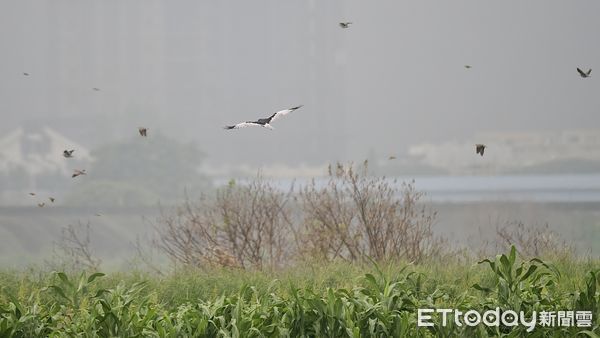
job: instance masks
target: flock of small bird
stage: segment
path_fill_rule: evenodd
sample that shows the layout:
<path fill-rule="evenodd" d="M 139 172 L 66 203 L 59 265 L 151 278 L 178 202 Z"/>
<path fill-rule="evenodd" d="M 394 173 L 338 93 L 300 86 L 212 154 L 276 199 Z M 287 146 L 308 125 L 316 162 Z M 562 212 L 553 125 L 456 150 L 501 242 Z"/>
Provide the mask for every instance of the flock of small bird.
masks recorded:
<path fill-rule="evenodd" d="M 253 126 L 266 128 L 270 130 L 274 129 L 271 123 L 284 116 L 304 106 L 300 105 L 298 106 L 278 111 L 265 118 L 260 118 L 254 121 L 247 121 L 225 126 L 224 129 L 229 130 L 238 129 Z M 483 144 L 475 144 L 475 148 L 476 154 L 483 156 L 487 145 Z M 582 78 L 590 78 L 592 69 L 585 71 L 577 67 L 577 71 Z M 87 174 L 85 169 L 74 169 L 73 171 L 72 178 L 75 178 Z M 74 149 L 70 150 L 64 150 L 62 155 L 66 158 L 73 158 Z M 144 127 L 139 127 L 138 130 L 140 136 L 147 137 L 147 133 L 148 129 Z M 354 23 L 350 22 L 339 22 L 339 26 L 343 29 L 347 29 Z M 54 203 L 55 199 L 54 197 L 48 197 L 48 200 L 52 203 Z M 40 202 L 37 206 L 42 207 L 46 206 L 45 202 Z M 390 156 L 388 160 L 395 160 L 397 156 Z M 471 69 L 472 65 L 464 65 L 464 68 Z M 96 91 L 100 91 L 98 87 L 93 87 L 92 90 Z M 22 72 L 24 76 L 29 76 L 30 74 L 26 72 Z M 31 191 L 30 196 L 36 196 L 36 194 Z M 96 216 L 100 216 L 100 214 L 96 214 Z"/>
<path fill-rule="evenodd" d="M 234 129 L 238 129 L 247 127 L 252 126 L 257 126 L 266 128 L 271 130 L 275 129 L 270 124 L 277 119 L 286 115 L 293 111 L 302 107 L 302 105 L 299 106 L 295 107 L 273 113 L 272 115 L 266 118 L 262 118 L 255 121 L 247 121 L 232 125 L 225 126 L 224 128 L 228 130 Z M 475 144 L 475 149 L 476 153 L 483 157 L 487 145 L 483 144 Z M 577 71 L 582 78 L 587 78 L 591 76 L 592 68 L 585 71 L 577 67 Z M 344 29 L 348 29 L 353 22 L 340 22 L 339 26 Z M 391 160 L 395 160 L 397 156 L 391 156 L 387 159 Z M 464 68 L 470 69 L 473 67 L 470 65 L 464 65 Z"/>
<path fill-rule="evenodd" d="M 38 207 L 43 207 L 47 204 L 44 202 L 39 202 L 37 203 Z M 54 203 L 55 199 L 54 197 L 50 196 L 49 195 L 48 200 L 52 203 Z M 32 196 L 36 196 L 36 193 L 32 192 L 30 192 L 29 195 Z"/>
<path fill-rule="evenodd" d="M 591 68 L 586 71 L 588 72 L 584 72 L 581 68 L 576 68 L 577 71 L 582 78 L 587 78 L 591 77 L 592 68 L 591 70 Z M 484 154 L 485 148 L 488 147 L 484 144 L 476 144 L 475 147 L 476 150 L 476 154 L 480 154 L 482 157 Z M 472 68 L 470 65 L 465 65 L 465 68 L 469 69 Z"/>
<path fill-rule="evenodd" d="M 84 175 L 87 175 L 86 169 L 74 169 L 71 177 L 73 178 Z M 63 152 L 63 157 L 67 158 L 73 158 L 74 156 L 75 149 L 70 150 L 66 149 Z M 148 128 L 143 127 L 139 127 L 138 132 L 142 137 L 146 137 L 147 135 Z M 42 207 L 46 206 L 46 202 L 40 202 L 36 204 L 38 207 Z M 54 203 L 56 199 L 51 196 L 47 199 L 52 203 Z M 31 192 L 28 194 L 31 196 L 37 196 L 37 193 Z M 95 216 L 100 216 L 102 215 L 96 212 Z M 30 75 L 27 73 L 22 73 L 26 76 Z M 96 89 L 98 88 L 94 88 L 94 90 Z"/>

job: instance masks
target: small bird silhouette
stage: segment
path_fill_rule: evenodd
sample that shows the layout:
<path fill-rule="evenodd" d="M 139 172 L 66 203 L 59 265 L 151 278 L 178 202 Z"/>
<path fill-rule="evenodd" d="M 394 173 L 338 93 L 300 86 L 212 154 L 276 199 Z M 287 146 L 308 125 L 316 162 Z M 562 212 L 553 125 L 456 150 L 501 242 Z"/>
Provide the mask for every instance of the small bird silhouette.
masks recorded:
<path fill-rule="evenodd" d="M 39 207 L 44 207 L 45 205 L 45 203 L 41 202 L 43 203 L 39 203 L 37 204 L 38 206 Z"/>
<path fill-rule="evenodd" d="M 53 203 L 54 203 L 55 199 L 56 198 L 50 197 L 49 198 L 50 202 Z"/>
<path fill-rule="evenodd" d="M 147 128 L 141 127 L 139 127 L 138 130 L 140 135 L 144 137 L 148 136 L 147 135 Z"/>
<path fill-rule="evenodd" d="M 354 23 L 350 22 L 340 22 L 339 25 L 341 28 L 345 29 L 349 28 L 350 25 Z"/>
<path fill-rule="evenodd" d="M 94 91 L 100 91 L 100 89 L 96 87 L 92 88 Z"/>
<path fill-rule="evenodd" d="M 587 78 L 591 76 L 591 73 L 592 69 L 590 69 L 586 72 L 585 72 L 579 68 L 577 68 L 577 70 L 579 74 L 582 78 Z"/>
<path fill-rule="evenodd" d="M 30 191 L 29 195 L 33 196 L 37 195 L 35 193 L 31 192 Z"/>
<path fill-rule="evenodd" d="M 395 160 L 396 158 L 396 156 L 389 156 L 389 158 L 387 159 L 391 160 Z"/>
<path fill-rule="evenodd" d="M 484 151 L 487 146 L 483 144 L 477 144 L 475 145 L 476 149 L 476 153 L 481 155 L 482 156 L 484 155 Z"/>
<path fill-rule="evenodd" d="M 23 72 L 24 77 L 25 76 L 29 76 L 30 74 L 26 72 Z"/>
<path fill-rule="evenodd" d="M 74 169 L 74 171 L 72 175 L 72 178 L 74 178 L 81 175 L 86 175 L 86 170 L 84 169 L 82 170 Z"/>
<path fill-rule="evenodd" d="M 72 155 L 75 150 L 64 150 L 63 152 L 63 156 L 66 158 L 69 158 L 74 157 Z"/>
<path fill-rule="evenodd" d="M 469 69 L 473 67 L 469 65 L 465 65 L 464 68 Z"/>

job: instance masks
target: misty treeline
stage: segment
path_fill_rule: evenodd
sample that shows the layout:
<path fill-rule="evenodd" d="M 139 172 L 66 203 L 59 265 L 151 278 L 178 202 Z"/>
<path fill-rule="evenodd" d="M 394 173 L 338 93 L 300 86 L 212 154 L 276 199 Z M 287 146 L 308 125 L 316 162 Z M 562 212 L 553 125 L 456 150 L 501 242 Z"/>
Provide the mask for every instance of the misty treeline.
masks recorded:
<path fill-rule="evenodd" d="M 137 137 L 105 145 L 90 152 L 96 160 L 89 166 L 88 174 L 67 197 L 67 201 L 70 205 L 83 206 L 114 206 L 123 207 L 155 205 L 159 200 L 163 203 L 175 203 L 181 199 L 180 192 L 187 188 L 194 191 L 204 190 L 211 185 L 208 178 L 200 174 L 197 169 L 205 156 L 194 143 L 185 144 L 160 134 L 156 133 L 147 138 Z"/>
<path fill-rule="evenodd" d="M 465 254 L 464 250 L 452 248 L 445 238 L 434 234 L 433 229 L 438 214 L 423 202 L 423 193 L 416 190 L 413 182 L 404 182 L 368 175 L 368 162 L 360 166 L 338 164 L 329 167 L 325 184 L 316 181 L 284 191 L 260 175 L 247 182 L 230 181 L 228 185 L 217 190 L 214 195 L 196 201 L 188 200 L 176 209 L 161 212 L 162 216 L 153 224 L 158 233 L 151 244 L 178 264 L 202 268 L 220 266 L 248 269 L 271 269 L 285 267 L 307 260 L 322 262 L 408 261 L 417 263 Z M 551 233 L 539 236 L 545 229 L 530 228 L 521 223 L 508 223 L 497 228 L 496 240 L 492 249 L 499 251 L 515 243 L 524 253 L 545 254 L 561 245 L 559 238 Z"/>
<path fill-rule="evenodd" d="M 368 174 L 368 161 L 359 166 L 338 164 L 330 166 L 325 182 L 314 180 L 300 187 L 291 186 L 288 190 L 282 190 L 275 182 L 258 175 L 253 179 L 240 182 L 233 180 L 213 193 L 196 200 L 188 198 L 178 207 L 162 210 L 159 218 L 148 221 L 156 231 L 152 237 L 135 242 L 137 254 L 132 263 L 137 265 L 141 263 L 159 273 L 162 268 L 156 262 L 157 255 L 169 258 L 175 265 L 201 268 L 224 267 L 261 270 L 282 268 L 306 261 L 327 263 L 337 261 L 356 263 L 371 261 L 383 262 L 400 261 L 420 263 L 451 258 L 484 257 L 504 251 L 514 245 L 524 256 L 533 257 L 574 254 L 574 249 L 547 226 L 531 226 L 519 221 L 511 221 L 497 225 L 493 238 L 475 242 L 482 243 L 475 248 L 458 248 L 443 237 L 434 233 L 433 228 L 438 215 L 423 200 L 424 194 L 415 189 L 414 182 L 402 182 Z M 101 263 L 91 248 L 91 229 L 88 222 L 64 227 L 61 239 L 55 244 L 55 263 L 76 269 L 91 270 L 97 269 Z"/>

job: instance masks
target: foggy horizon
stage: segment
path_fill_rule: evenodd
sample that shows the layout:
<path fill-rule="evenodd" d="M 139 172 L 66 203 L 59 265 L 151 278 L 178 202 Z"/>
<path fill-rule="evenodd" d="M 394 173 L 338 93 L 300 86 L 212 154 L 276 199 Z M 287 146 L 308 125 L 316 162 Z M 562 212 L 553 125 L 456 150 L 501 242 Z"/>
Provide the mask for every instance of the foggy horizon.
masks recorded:
<path fill-rule="evenodd" d="M 135 240 L 151 236 L 164 208 L 180 206 L 185 199 L 215 194 L 260 173 L 275 191 L 310 182 L 325 188 L 328 164 L 369 161 L 369 178 L 387 180 L 396 189 L 412 181 L 422 204 L 439 213 L 430 231 L 448 240 L 448 248 L 482 244 L 504 224 L 544 225 L 580 253 L 598 256 L 600 185 L 600 66 L 600 47 L 596 42 L 600 1 L 507 1 L 490 3 L 472 0 L 446 1 L 285 1 L 269 0 L 223 2 L 138 0 L 128 1 L 21 1 L 0 2 L 0 117 L 0 266 L 26 265 L 46 260 L 67 225 L 87 225 L 95 230 L 94 246 L 110 266 L 124 266 L 124 257 L 131 257 Z M 225 126 L 267 117 L 276 111 L 304 105 L 273 123 L 274 131 L 258 127 L 224 131 Z M 582 78 L 576 69 L 592 70 L 590 78 Z M 475 152 L 475 144 L 486 144 L 485 155 Z M 73 157 L 64 157 L 63 150 L 74 150 Z M 341 28 L 339 22 L 353 22 L 349 28 Z M 140 135 L 138 127 L 147 128 L 147 136 Z M 87 174 L 73 177 L 82 168 Z"/>
<path fill-rule="evenodd" d="M 588 1 L 577 6 L 557 1 L 509 2 L 485 4 L 474 1 L 400 3 L 392 1 L 370 4 L 355 1 L 299 2 L 258 1 L 217 4 L 190 1 L 167 5 L 160 1 L 109 2 L 21 1 L 0 3 L 0 39 L 4 51 L 0 69 L 0 109 L 3 113 L 2 133 L 26 126 L 48 126 L 89 148 L 134 137 L 138 126 L 148 126 L 150 134 L 160 133 L 185 143 L 192 141 L 206 154 L 205 162 L 214 165 L 245 163 L 258 166 L 273 163 L 318 165 L 331 162 L 364 159 L 372 149 L 384 158 L 389 154 L 406 154 L 410 146 L 425 143 L 466 142 L 482 132 L 521 132 L 579 130 L 596 130 L 600 120 L 595 94 L 599 87 L 593 72 L 589 79 L 580 79 L 575 67 L 594 69 L 594 61 L 600 59 L 600 47 L 593 41 L 600 24 L 595 18 L 600 3 Z M 305 107 L 277 123 L 275 131 L 251 130 L 223 131 L 223 125 L 264 117 L 276 111 L 301 104 Z M 350 29 L 340 29 L 336 23 L 345 20 L 354 22 Z"/>

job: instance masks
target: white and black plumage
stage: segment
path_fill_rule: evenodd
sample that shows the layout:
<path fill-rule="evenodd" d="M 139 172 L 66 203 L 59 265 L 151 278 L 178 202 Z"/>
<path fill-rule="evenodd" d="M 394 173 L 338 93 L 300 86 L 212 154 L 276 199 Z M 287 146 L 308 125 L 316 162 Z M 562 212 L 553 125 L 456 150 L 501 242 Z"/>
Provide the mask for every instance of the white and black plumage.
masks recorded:
<path fill-rule="evenodd" d="M 340 22 L 339 25 L 341 28 L 345 29 L 349 28 L 350 25 L 354 23 L 350 22 Z"/>
<path fill-rule="evenodd" d="M 579 68 L 577 68 L 577 70 L 579 74 L 582 78 L 587 78 L 591 76 L 591 73 L 592 69 L 590 69 L 586 72 L 585 72 Z"/>
<path fill-rule="evenodd" d="M 63 156 L 66 158 L 70 158 L 74 156 L 72 155 L 74 151 L 75 150 L 65 150 L 63 152 Z"/>
<path fill-rule="evenodd" d="M 243 122 L 233 125 L 226 126 L 223 128 L 229 130 L 234 129 L 238 129 L 247 127 L 251 126 L 255 126 L 264 127 L 268 129 L 274 129 L 270 124 L 279 118 L 280 118 L 302 107 L 304 105 L 300 105 L 295 107 L 279 111 L 266 118 L 262 118 L 255 121 L 249 121 Z"/>
<path fill-rule="evenodd" d="M 483 144 L 482 144 L 477 144 L 475 145 L 476 151 L 476 153 L 481 155 L 482 157 L 484 154 L 485 149 L 487 146 Z"/>

